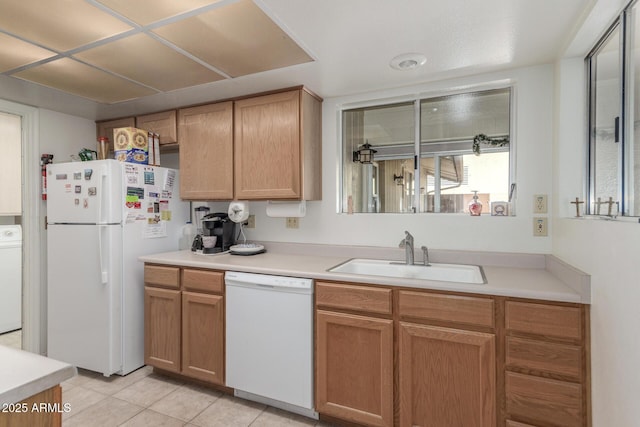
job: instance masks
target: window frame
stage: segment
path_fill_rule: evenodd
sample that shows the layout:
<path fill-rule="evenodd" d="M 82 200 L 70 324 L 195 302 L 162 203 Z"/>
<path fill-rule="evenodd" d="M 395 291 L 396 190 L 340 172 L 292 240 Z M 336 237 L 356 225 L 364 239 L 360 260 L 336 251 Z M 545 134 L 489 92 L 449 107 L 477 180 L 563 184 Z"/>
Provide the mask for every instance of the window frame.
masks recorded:
<path fill-rule="evenodd" d="M 587 98 L 587 166 L 585 188 L 585 215 L 606 217 L 609 215 L 598 213 L 596 206 L 596 182 L 597 160 L 595 155 L 596 149 L 595 125 L 597 107 L 596 103 L 597 61 L 593 60 L 609 40 L 610 36 L 618 29 L 620 33 L 619 50 L 619 89 L 620 101 L 618 105 L 620 114 L 619 121 L 619 140 L 617 164 L 617 211 L 612 217 L 620 216 L 630 218 L 639 218 L 640 214 L 634 215 L 632 211 L 633 206 L 639 204 L 640 200 L 633 200 L 632 189 L 632 177 L 629 172 L 632 167 L 631 142 L 634 133 L 633 128 L 634 77 L 631 71 L 631 66 L 633 59 L 633 26 L 632 11 L 638 0 L 633 0 L 626 5 L 594 45 L 585 57 L 585 66 Z"/>
<path fill-rule="evenodd" d="M 509 90 L 509 145 L 505 147 L 497 147 L 483 146 L 482 151 L 487 153 L 492 152 L 509 152 L 508 190 L 512 197 L 509 216 L 515 216 L 515 202 L 517 194 L 516 187 L 516 153 L 517 149 L 516 132 L 516 111 L 517 91 L 516 82 L 501 80 L 503 81 L 470 86 L 460 89 L 452 89 L 433 92 L 421 92 L 416 94 L 384 98 L 373 99 L 337 105 L 337 129 L 339 143 L 337 147 L 338 168 L 337 197 L 337 205 L 336 210 L 337 214 L 364 213 L 368 212 L 349 212 L 348 205 L 344 191 L 344 161 L 350 159 L 345 159 L 344 148 L 343 112 L 360 108 L 383 107 L 389 105 L 412 102 L 414 106 L 414 154 L 418 159 L 437 156 L 473 154 L 471 147 L 472 140 L 469 138 L 469 150 L 446 150 L 429 153 L 421 150 L 421 137 L 421 102 L 428 99 L 498 90 Z M 456 215 L 451 213 L 431 212 L 422 209 L 419 190 L 413 193 L 413 205 L 419 207 L 411 212 L 375 212 L 379 213 L 402 214 L 408 213 L 415 214 L 433 214 Z M 414 176 L 414 188 L 420 188 L 420 173 L 419 168 L 413 170 Z M 484 212 L 491 212 L 488 205 Z M 467 216 L 458 212 L 458 216 Z"/>

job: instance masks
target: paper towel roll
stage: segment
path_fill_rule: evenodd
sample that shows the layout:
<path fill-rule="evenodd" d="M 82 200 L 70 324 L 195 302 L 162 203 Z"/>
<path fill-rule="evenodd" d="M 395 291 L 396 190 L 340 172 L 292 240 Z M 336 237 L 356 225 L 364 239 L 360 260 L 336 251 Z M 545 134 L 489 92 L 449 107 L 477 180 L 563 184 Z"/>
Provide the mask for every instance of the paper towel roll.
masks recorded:
<path fill-rule="evenodd" d="M 266 208 L 266 212 L 267 216 L 272 217 L 304 217 L 306 214 L 306 201 L 296 202 L 275 202 L 269 201 Z"/>

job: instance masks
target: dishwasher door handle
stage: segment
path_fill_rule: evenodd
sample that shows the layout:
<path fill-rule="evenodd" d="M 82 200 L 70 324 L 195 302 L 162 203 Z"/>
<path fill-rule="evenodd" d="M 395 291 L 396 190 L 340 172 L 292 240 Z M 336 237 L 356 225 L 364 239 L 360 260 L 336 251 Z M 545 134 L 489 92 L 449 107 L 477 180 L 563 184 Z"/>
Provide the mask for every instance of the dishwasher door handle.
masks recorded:
<path fill-rule="evenodd" d="M 308 292 L 313 290 L 313 279 L 287 277 L 239 272 L 227 272 L 225 275 L 225 284 L 228 286 L 236 286 L 248 288 L 297 292 Z"/>

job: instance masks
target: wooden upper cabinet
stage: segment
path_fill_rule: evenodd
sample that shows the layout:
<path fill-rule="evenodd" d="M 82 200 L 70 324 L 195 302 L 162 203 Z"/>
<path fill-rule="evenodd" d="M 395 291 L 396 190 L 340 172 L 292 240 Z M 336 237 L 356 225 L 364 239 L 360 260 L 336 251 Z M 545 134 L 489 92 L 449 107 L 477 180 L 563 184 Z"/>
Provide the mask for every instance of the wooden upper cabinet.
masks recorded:
<path fill-rule="evenodd" d="M 118 128 L 127 127 L 135 127 L 135 117 L 129 117 L 125 118 L 96 122 L 96 145 L 97 143 L 97 138 L 102 136 L 109 137 L 109 149 L 108 158 L 113 158 L 114 150 L 114 129 Z"/>
<path fill-rule="evenodd" d="M 180 136 L 180 152 L 179 156 L 180 172 L 180 190 L 181 198 L 188 200 L 233 200 L 233 103 L 229 101 L 178 110 L 178 132 Z"/>
<path fill-rule="evenodd" d="M 136 117 L 136 127 L 138 128 L 160 134 L 160 145 L 176 144 L 178 142 L 177 137 L 177 117 L 176 110 L 171 110 L 162 112 L 139 116 Z"/>
<path fill-rule="evenodd" d="M 239 199 L 262 199 L 321 200 L 321 101 L 303 89 L 294 90 L 239 100 L 235 102 L 234 112 L 235 134 L 234 158 L 235 197 Z"/>

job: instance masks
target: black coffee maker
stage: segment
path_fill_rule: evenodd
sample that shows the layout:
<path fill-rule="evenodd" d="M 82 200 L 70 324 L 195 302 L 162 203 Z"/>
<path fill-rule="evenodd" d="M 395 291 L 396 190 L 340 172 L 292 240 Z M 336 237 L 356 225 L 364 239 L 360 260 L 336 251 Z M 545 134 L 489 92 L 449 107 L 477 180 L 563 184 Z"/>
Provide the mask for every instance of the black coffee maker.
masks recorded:
<path fill-rule="evenodd" d="M 203 253 L 217 253 L 230 250 L 228 249 L 236 243 L 236 224 L 230 220 L 227 213 L 214 213 L 204 216 L 202 220 L 203 235 L 208 236 L 216 236 L 216 242 L 213 248 L 203 248 Z"/>

